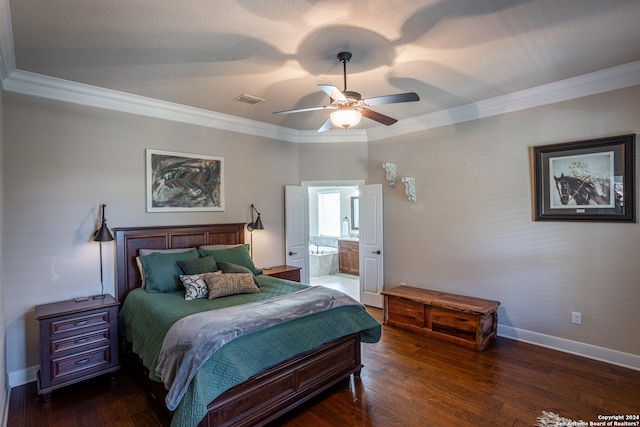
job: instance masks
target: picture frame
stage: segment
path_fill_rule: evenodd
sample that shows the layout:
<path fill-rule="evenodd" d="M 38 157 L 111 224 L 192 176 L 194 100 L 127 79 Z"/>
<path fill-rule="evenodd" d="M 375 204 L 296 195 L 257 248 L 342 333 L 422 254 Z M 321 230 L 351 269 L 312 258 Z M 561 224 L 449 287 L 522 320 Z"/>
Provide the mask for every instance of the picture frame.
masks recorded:
<path fill-rule="evenodd" d="M 190 154 L 150 149 L 146 149 L 146 203 L 147 212 L 186 212 L 209 211 L 224 211 L 225 206 L 224 187 L 224 157 Z"/>
<path fill-rule="evenodd" d="M 534 147 L 535 213 L 535 221 L 590 221 L 635 222 L 635 134 L 548 145 Z"/>

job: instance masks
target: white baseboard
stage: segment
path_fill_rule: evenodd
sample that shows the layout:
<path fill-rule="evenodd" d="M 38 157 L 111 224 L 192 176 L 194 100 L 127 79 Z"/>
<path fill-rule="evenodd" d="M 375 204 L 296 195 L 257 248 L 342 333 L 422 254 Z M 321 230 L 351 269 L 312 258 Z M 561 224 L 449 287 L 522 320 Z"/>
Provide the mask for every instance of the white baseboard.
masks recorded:
<path fill-rule="evenodd" d="M 19 386 L 31 382 L 36 381 L 37 376 L 37 372 L 41 366 L 37 365 L 23 370 L 11 372 L 8 373 L 8 387 L 14 387 Z"/>
<path fill-rule="evenodd" d="M 640 371 L 640 356 L 583 343 L 561 338 L 502 325 L 498 325 L 498 335 L 503 337 L 536 345 L 608 363 L 631 369 Z"/>

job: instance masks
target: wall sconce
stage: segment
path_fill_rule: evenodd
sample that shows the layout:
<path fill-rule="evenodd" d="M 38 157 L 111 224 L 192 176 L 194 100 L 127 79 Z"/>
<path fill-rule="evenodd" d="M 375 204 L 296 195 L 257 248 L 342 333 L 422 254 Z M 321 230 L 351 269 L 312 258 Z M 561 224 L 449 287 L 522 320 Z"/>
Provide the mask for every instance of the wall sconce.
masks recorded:
<path fill-rule="evenodd" d="M 252 232 L 255 230 L 263 230 L 264 226 L 261 219 L 261 215 L 254 206 L 255 205 L 251 204 L 251 223 L 247 224 L 247 228 L 250 233 L 250 255 L 252 259 L 253 257 L 252 253 L 253 249 L 253 244 L 252 240 L 253 236 Z M 257 217 L 254 222 L 253 214 L 254 210 L 257 214 Z"/>
<path fill-rule="evenodd" d="M 415 178 L 411 177 L 402 177 L 401 179 L 402 181 L 405 185 L 405 192 L 407 196 L 409 201 L 412 203 L 416 202 Z"/>
<path fill-rule="evenodd" d="M 101 294 L 93 297 L 95 299 L 100 299 L 105 297 L 104 291 L 103 276 L 103 263 L 102 246 L 102 242 L 110 241 L 114 240 L 112 235 L 109 230 L 106 224 L 105 209 L 106 205 L 102 203 L 101 208 L 101 224 L 100 228 L 95 231 L 93 237 L 93 241 L 98 241 L 100 244 L 100 270 L 101 290 Z"/>
<path fill-rule="evenodd" d="M 382 165 L 386 172 L 386 178 L 388 182 L 389 185 L 393 188 L 395 188 L 396 172 L 396 164 L 394 163 L 386 162 L 382 164 Z"/>
<path fill-rule="evenodd" d="M 248 231 L 252 232 L 254 230 L 263 230 L 264 226 L 261 219 L 261 215 L 254 206 L 255 205 L 251 204 L 251 223 L 247 224 L 247 227 Z M 254 222 L 253 215 L 253 211 L 257 212 L 257 217 L 255 221 Z"/>

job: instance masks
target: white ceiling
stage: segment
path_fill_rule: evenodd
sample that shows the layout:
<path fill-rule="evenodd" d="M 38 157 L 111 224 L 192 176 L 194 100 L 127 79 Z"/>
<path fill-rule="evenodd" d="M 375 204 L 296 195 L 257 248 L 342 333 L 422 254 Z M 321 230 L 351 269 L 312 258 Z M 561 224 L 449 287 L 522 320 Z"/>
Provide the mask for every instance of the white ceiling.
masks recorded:
<path fill-rule="evenodd" d="M 640 61 L 640 1 L 636 0 L 376 0 L 88 0 L 7 0 L 0 0 L 0 13 L 10 9 L 10 19 L 0 20 L 2 41 L 1 51 L 6 83 L 32 77 L 51 77 L 187 106 L 298 131 L 314 131 L 328 118 L 326 111 L 273 116 L 274 111 L 328 104 L 329 98 L 316 87 L 320 83 L 330 83 L 343 90 L 342 67 L 335 55 L 344 50 L 354 53 L 348 67 L 348 88 L 368 97 L 413 91 L 421 97 L 419 102 L 378 106 L 372 109 L 400 120 L 395 126 L 405 126 L 440 112 L 479 106 L 488 99 L 503 99 L 510 93 L 542 87 L 553 93 L 564 88 L 556 82 Z M 232 100 L 245 93 L 266 101 L 251 105 Z M 361 130 L 385 126 L 363 118 Z"/>

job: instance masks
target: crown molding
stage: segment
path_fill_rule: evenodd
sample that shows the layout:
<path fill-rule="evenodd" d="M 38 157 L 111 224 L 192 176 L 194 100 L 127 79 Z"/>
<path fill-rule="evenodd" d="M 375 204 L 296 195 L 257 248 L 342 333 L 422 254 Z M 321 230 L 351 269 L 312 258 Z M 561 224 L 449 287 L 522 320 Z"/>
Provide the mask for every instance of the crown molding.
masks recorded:
<path fill-rule="evenodd" d="M 5 90 L 32 96 L 140 115 L 242 133 L 292 142 L 297 142 L 299 131 L 230 115 L 197 108 L 84 84 L 24 71 L 16 70 L 5 79 L 4 84 Z"/>
<path fill-rule="evenodd" d="M 352 129 L 348 130 L 340 129 L 333 129 L 329 131 L 320 133 L 316 131 L 299 131 L 298 143 L 334 143 L 357 142 L 368 142 L 367 130 L 361 129 Z"/>
<path fill-rule="evenodd" d="M 399 121 L 396 127 L 376 127 L 368 130 L 368 141 L 373 141 L 395 137 L 414 132 L 422 131 L 469 121 L 528 109 L 634 86 L 640 84 L 640 60 L 630 63 L 539 86 L 495 97 L 445 110 L 438 111 L 413 118 Z"/>
<path fill-rule="evenodd" d="M 296 143 L 365 142 L 387 139 L 407 134 L 546 105 L 633 86 L 640 84 L 640 60 L 607 69 L 551 83 L 408 119 L 401 120 L 392 127 L 383 126 L 345 131 L 335 129 L 328 132 L 302 131 L 230 115 L 93 86 L 19 70 L 12 71 L 3 81 L 4 90 L 39 97 L 180 122 Z M 7 56 L 7 51 L 3 50 L 0 71 L 7 71 L 12 64 L 6 57 L 13 57 L 13 52 Z"/>

